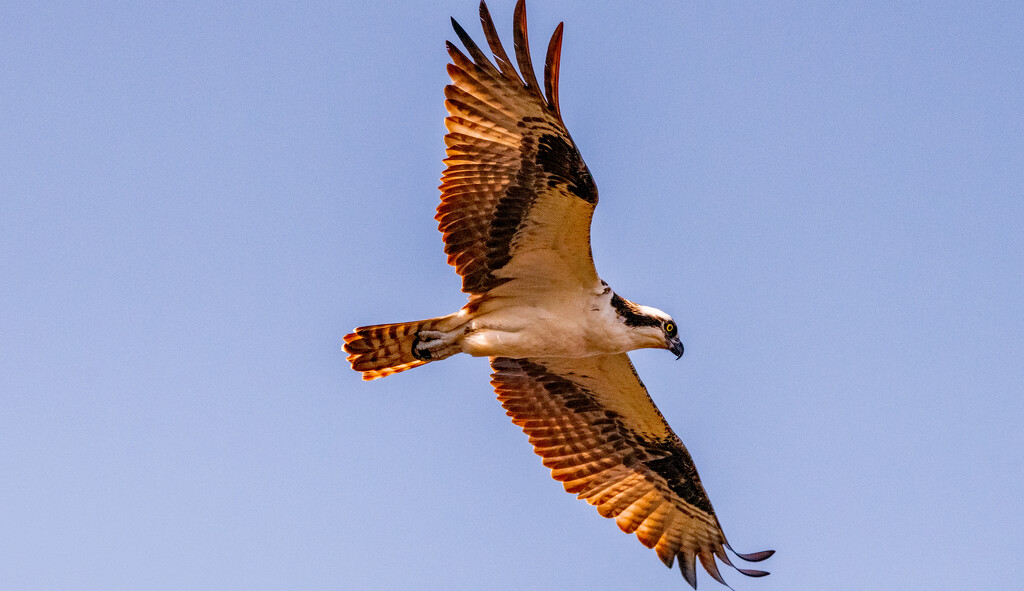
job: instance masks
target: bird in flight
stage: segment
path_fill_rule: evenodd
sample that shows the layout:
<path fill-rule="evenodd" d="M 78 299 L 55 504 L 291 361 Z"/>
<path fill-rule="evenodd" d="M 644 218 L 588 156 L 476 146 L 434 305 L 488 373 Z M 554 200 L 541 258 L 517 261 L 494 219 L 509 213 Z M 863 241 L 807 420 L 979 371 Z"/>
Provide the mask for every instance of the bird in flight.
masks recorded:
<path fill-rule="evenodd" d="M 461 353 L 489 357 L 495 393 L 514 423 L 522 428 L 554 478 L 654 551 L 668 567 L 676 563 L 687 582 L 696 588 L 696 560 L 717 580 L 724 583 L 714 557 L 732 567 L 726 548 L 731 550 L 686 448 L 656 407 L 625 352 L 643 348 L 662 348 L 680 357 L 684 352 L 676 322 L 666 312 L 622 298 L 597 276 L 590 249 L 590 224 L 598 198 L 597 186 L 561 118 L 557 89 L 563 24 L 558 24 L 547 48 L 543 88 L 536 77 L 529 50 L 524 1 L 515 7 L 513 34 L 517 69 L 503 47 L 484 1 L 480 3 L 480 19 L 493 62 L 453 18 L 452 24 L 468 55 L 448 41 L 450 85 L 446 86 L 446 156 L 437 216 L 449 263 L 454 266 L 470 299 L 457 313 L 426 320 L 360 327 L 344 338 L 351 367 L 369 381 Z M 773 552 L 733 554 L 752 563 L 768 558 Z M 765 571 L 733 567 L 749 576 L 765 576 Z"/>

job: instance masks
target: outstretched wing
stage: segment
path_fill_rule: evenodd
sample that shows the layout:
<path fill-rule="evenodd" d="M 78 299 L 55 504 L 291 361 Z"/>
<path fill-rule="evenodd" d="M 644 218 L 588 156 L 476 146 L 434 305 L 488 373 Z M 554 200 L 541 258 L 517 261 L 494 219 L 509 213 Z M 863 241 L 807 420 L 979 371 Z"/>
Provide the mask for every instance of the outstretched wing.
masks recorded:
<path fill-rule="evenodd" d="M 492 63 L 454 18 L 451 23 L 470 56 L 449 42 L 447 46 L 452 62 L 447 68 L 453 83 L 446 87 L 446 167 L 441 180 L 442 200 L 436 214 L 449 262 L 463 278 L 463 292 L 480 295 L 512 281 L 508 293 L 538 292 L 569 285 L 593 286 L 599 282 L 590 253 L 590 221 L 598 199 L 597 190 L 589 172 L 562 121 L 558 104 L 558 77 L 562 24 L 558 25 L 549 44 L 544 71 L 545 91 L 539 86 L 531 62 L 523 0 L 516 5 L 514 27 L 515 52 L 522 80 L 503 48 L 485 4 L 480 4 L 481 23 L 496 64 Z"/>
<path fill-rule="evenodd" d="M 696 558 L 711 576 L 724 584 L 714 558 L 733 566 L 725 551 L 728 544 L 689 454 L 654 404 L 625 353 L 581 358 L 491 358 L 493 386 L 512 421 L 523 429 L 555 479 L 561 481 L 567 491 L 595 506 L 602 516 L 615 519 L 622 531 L 633 533 L 670 568 L 676 559 L 684 578 L 696 588 Z M 736 555 L 748 561 L 761 561 L 773 554 L 772 550 L 758 553 Z M 765 571 L 736 568 L 748 576 L 765 576 Z"/>

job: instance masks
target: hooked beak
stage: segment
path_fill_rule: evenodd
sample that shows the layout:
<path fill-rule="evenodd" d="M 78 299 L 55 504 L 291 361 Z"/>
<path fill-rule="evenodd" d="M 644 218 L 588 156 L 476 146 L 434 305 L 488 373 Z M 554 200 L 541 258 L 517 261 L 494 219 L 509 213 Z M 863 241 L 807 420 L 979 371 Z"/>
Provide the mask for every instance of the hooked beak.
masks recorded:
<path fill-rule="evenodd" d="M 669 350 L 674 354 L 675 354 L 677 359 L 681 358 L 684 352 L 684 347 L 678 336 L 668 341 L 667 345 Z"/>

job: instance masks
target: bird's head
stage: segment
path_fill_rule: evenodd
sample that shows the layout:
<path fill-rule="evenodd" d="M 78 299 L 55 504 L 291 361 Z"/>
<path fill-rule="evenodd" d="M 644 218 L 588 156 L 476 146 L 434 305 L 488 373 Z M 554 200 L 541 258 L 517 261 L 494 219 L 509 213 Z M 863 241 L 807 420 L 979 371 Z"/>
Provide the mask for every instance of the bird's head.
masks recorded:
<path fill-rule="evenodd" d="M 676 355 L 677 359 L 683 355 L 684 348 L 679 336 L 678 326 L 671 316 L 664 312 L 655 308 L 634 303 L 615 294 L 612 299 L 612 305 L 623 322 L 640 339 L 642 348 L 661 348 L 666 349 Z"/>

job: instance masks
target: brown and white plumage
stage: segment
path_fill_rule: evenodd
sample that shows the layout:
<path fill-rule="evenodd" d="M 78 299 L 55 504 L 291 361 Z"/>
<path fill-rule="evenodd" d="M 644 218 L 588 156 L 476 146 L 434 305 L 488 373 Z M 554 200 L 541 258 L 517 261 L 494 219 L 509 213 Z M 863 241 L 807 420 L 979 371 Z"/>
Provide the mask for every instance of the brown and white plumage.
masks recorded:
<path fill-rule="evenodd" d="M 448 260 L 463 279 L 463 291 L 478 297 L 493 291 L 514 296 L 526 289 L 532 294 L 548 289 L 587 288 L 599 282 L 590 251 L 590 223 L 598 197 L 597 188 L 561 118 L 558 102 L 558 78 L 562 25 L 557 28 L 549 44 L 545 66 L 545 93 L 534 75 L 527 41 L 524 3 L 518 3 L 515 14 L 515 54 L 526 82 L 520 78 L 503 48 L 485 4 L 481 4 L 480 18 L 496 67 L 453 18 L 452 23 L 469 56 L 449 42 L 447 46 L 452 62 L 447 69 L 453 83 L 445 88 L 447 167 L 442 176 L 442 199 L 436 218 L 444 238 Z"/>
<path fill-rule="evenodd" d="M 625 353 L 577 358 L 491 358 L 493 387 L 512 421 L 523 429 L 554 479 L 562 482 L 565 490 L 595 506 L 602 516 L 615 519 L 622 531 L 634 534 L 670 568 L 678 558 L 678 567 L 687 581 L 696 588 L 695 562 L 697 558 L 714 578 L 724 584 L 713 557 L 733 566 L 724 549 L 730 548 L 688 452 L 657 409 Z M 736 555 L 748 561 L 765 560 L 772 551 Z M 765 571 L 736 568 L 740 572 L 750 576 L 765 576 Z"/>
<path fill-rule="evenodd" d="M 557 96 L 562 24 L 557 26 L 546 52 L 543 88 L 537 79 L 530 59 L 524 3 L 518 0 L 513 26 L 516 67 L 503 47 L 485 4 L 480 3 L 480 18 L 493 62 L 453 18 L 452 24 L 467 52 L 448 42 L 450 85 L 446 87 L 446 154 L 437 219 L 448 259 L 460 276 L 469 301 L 459 312 L 427 320 L 361 327 L 344 338 L 349 361 L 369 381 L 461 353 L 491 358 L 493 386 L 513 422 L 523 428 L 554 478 L 655 551 L 668 567 L 677 561 L 686 580 L 696 587 L 696 559 L 720 582 L 715 557 L 731 565 L 725 549 L 729 547 L 687 450 L 662 417 L 636 374 L 626 352 L 641 348 L 664 348 L 681 357 L 683 349 L 674 320 L 664 312 L 623 299 L 598 277 L 590 251 L 590 224 L 598 198 L 596 185 L 562 120 Z M 750 561 L 765 560 L 772 552 L 736 555 Z M 736 569 L 750 576 L 763 576 L 764 571 Z"/>

